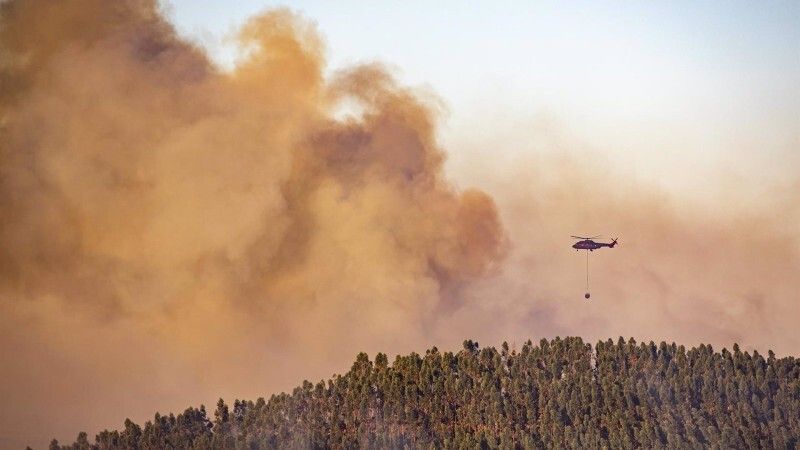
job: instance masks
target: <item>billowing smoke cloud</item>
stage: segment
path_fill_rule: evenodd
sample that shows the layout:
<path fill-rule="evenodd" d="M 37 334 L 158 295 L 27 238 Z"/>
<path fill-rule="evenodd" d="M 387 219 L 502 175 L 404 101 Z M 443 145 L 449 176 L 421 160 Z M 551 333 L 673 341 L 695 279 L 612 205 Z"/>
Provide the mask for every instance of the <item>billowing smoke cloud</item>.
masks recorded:
<path fill-rule="evenodd" d="M 0 447 L 73 438 L 77 431 L 119 426 L 126 416 L 141 421 L 153 413 L 232 396 L 255 398 L 345 369 L 356 351 L 406 352 L 476 337 L 494 342 L 558 334 L 579 334 L 591 339 L 618 335 L 719 344 L 737 340 L 745 346 L 789 352 L 800 349 L 792 284 L 800 269 L 796 239 L 788 237 L 790 218 L 798 219 L 797 197 L 771 201 L 762 213 L 739 211 L 734 204 L 719 211 L 699 210 L 616 174 L 610 169 L 559 158 L 505 168 L 486 160 L 469 177 L 484 186 L 499 203 L 479 190 L 458 190 L 443 177 L 444 153 L 436 139 L 438 100 L 399 85 L 378 65 L 360 66 L 326 79 L 322 40 L 307 22 L 286 11 L 271 12 L 251 20 L 238 34 L 247 55 L 233 71 L 220 71 L 201 50 L 179 38 L 151 0 L 29 0 L 0 3 L 0 314 L 0 393 L 7 407 L 0 413 Z M 583 302 L 584 258 L 569 250 L 568 234 L 609 230 L 623 236 L 620 248 L 591 255 L 595 302 Z"/>
<path fill-rule="evenodd" d="M 3 395 L 16 408 L 4 408 L 1 435 L 17 427 L 38 433 L 65 433 L 52 421 L 96 427 L 100 416 L 130 414 L 118 405 L 145 393 L 131 409 L 163 407 L 155 398 L 177 389 L 178 395 L 249 386 L 253 394 L 298 378 L 291 366 L 324 367 L 326 376 L 332 362 L 346 361 L 360 345 L 393 348 L 424 335 L 439 312 L 458 308 L 461 290 L 496 268 L 506 247 L 504 233 L 492 199 L 478 191 L 456 191 L 442 176 L 443 153 L 435 141 L 436 103 L 400 86 L 379 66 L 356 67 L 325 81 L 322 43 L 311 27 L 287 11 L 270 12 L 249 22 L 238 36 L 250 55 L 230 74 L 214 68 L 202 51 L 179 39 L 151 0 L 114 1 L 10 2 L 2 4 L 2 44 L 0 223 L 3 360 Z"/>

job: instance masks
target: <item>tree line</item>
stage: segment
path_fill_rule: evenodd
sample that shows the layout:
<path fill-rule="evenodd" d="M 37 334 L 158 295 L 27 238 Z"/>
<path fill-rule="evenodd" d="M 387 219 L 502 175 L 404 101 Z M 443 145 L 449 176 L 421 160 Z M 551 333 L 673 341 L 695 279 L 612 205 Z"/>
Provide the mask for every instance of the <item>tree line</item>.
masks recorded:
<path fill-rule="evenodd" d="M 70 446 L 52 442 L 50 449 L 164 449 L 391 448 L 724 448 L 798 448 L 800 440 L 800 359 L 744 352 L 737 346 L 717 352 L 709 344 L 688 349 L 674 344 L 637 343 L 633 340 L 600 341 L 593 347 L 576 336 L 525 343 L 518 352 L 508 346 L 480 348 L 477 342 L 465 341 L 459 352 L 441 352 L 434 347 L 423 354 L 398 355 L 390 365 L 387 356 L 380 352 L 372 362 L 364 352 L 358 355 L 349 372 L 315 384 L 307 381 L 290 392 L 255 401 L 237 400 L 230 406 L 220 399 L 211 415 L 204 406 L 188 408 L 180 414 L 158 415 L 141 426 L 127 419 L 122 430 L 102 431 L 92 440 L 83 431 Z"/>

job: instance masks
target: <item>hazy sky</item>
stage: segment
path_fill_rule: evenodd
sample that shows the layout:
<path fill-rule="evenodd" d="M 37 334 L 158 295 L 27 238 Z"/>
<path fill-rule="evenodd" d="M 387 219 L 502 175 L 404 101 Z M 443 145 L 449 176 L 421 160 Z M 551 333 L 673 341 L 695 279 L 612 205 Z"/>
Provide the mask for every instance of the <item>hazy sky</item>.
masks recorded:
<path fill-rule="evenodd" d="M 235 54 L 234 46 L 221 43 L 231 30 L 254 13 L 273 6 L 287 6 L 314 20 L 327 42 L 330 71 L 357 62 L 380 61 L 392 66 L 403 82 L 430 88 L 443 99 L 450 112 L 442 130 L 442 140 L 447 144 L 453 176 L 461 178 L 460 167 L 484 158 L 514 159 L 533 151 L 543 128 L 567 141 L 565 145 L 591 151 L 637 177 L 687 192 L 698 200 L 718 193 L 708 182 L 709 175 L 729 180 L 719 186 L 739 185 L 740 194 L 758 198 L 763 182 L 793 179 L 800 161 L 800 2 L 643 2 L 621 5 L 614 2 L 369 2 L 269 1 L 169 0 L 170 14 L 182 32 L 205 44 L 219 61 L 230 64 Z"/>

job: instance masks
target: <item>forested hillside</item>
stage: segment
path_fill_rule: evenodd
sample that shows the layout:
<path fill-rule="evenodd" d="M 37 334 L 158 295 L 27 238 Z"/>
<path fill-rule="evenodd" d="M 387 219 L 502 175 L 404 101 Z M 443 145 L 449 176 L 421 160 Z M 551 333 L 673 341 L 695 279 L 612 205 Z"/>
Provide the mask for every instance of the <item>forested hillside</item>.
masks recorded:
<path fill-rule="evenodd" d="M 737 346 L 717 353 L 708 344 L 689 349 L 673 344 L 636 343 L 632 340 L 598 342 L 594 348 L 577 337 L 541 341 L 538 346 L 528 342 L 517 352 L 504 343 L 500 349 L 479 347 L 477 343 L 466 341 L 462 350 L 454 353 L 430 349 L 423 355 L 398 356 L 391 365 L 383 353 L 370 360 L 366 354 L 359 354 L 349 373 L 316 384 L 305 382 L 291 393 L 253 401 L 236 401 L 228 407 L 221 399 L 213 412 L 191 408 L 178 415 L 157 415 L 142 427 L 127 420 L 122 431 L 103 431 L 91 440 L 82 432 L 69 448 L 84 449 L 227 448 L 231 449 L 359 447 L 424 448 L 456 447 L 467 448 L 635 448 L 798 448 L 800 433 L 800 360 L 742 352 Z M 50 448 L 60 448 L 55 440 Z"/>

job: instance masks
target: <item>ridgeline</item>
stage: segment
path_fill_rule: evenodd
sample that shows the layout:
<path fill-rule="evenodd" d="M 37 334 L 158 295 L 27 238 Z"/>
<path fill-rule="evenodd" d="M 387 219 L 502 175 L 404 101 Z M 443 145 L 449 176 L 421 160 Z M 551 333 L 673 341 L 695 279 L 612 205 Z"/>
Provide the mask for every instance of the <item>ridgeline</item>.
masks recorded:
<path fill-rule="evenodd" d="M 362 352 L 348 373 L 317 384 L 306 382 L 292 392 L 253 401 L 236 400 L 230 407 L 220 400 L 211 415 L 204 407 L 187 409 L 179 415 L 158 415 L 142 427 L 127 419 L 122 431 L 102 431 L 92 441 L 82 432 L 75 443 L 62 447 L 54 440 L 50 449 L 207 449 L 338 448 L 663 448 L 797 448 L 800 444 L 800 358 L 743 353 L 735 344 L 732 351 L 715 352 L 709 344 L 689 349 L 676 345 L 607 340 L 592 346 L 575 337 L 525 343 L 517 353 L 504 343 L 500 349 L 479 347 L 475 342 L 465 340 L 463 349 L 455 354 L 432 348 L 423 355 L 398 356 L 390 366 L 385 354 L 378 354 L 373 362 Z"/>

